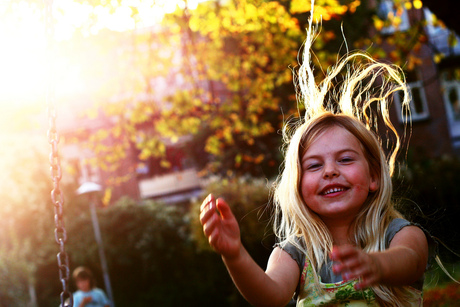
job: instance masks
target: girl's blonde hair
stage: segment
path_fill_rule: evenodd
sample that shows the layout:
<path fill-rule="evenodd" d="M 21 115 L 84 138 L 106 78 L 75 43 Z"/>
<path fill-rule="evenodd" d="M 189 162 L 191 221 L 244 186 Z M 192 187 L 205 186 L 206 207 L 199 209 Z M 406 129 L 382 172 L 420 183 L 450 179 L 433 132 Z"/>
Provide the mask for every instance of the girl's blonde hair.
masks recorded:
<path fill-rule="evenodd" d="M 314 140 L 324 131 L 334 126 L 342 127 L 354 135 L 360 142 L 372 175 L 379 180 L 378 190 L 370 193 L 351 227 L 354 243 L 366 252 L 381 251 L 385 249 L 385 232 L 391 220 L 402 215 L 394 208 L 391 201 L 392 193 L 391 176 L 393 172 L 396 156 L 400 148 L 400 138 L 390 120 L 389 107 L 393 94 L 402 93 L 402 115 L 409 119 L 409 105 L 410 97 L 402 70 L 396 66 L 378 62 L 362 52 L 348 54 L 329 70 L 324 79 L 317 85 L 311 64 L 311 47 L 317 32 L 310 18 L 303 54 L 303 61 L 295 76 L 298 102 L 305 107 L 305 115 L 296 123 L 284 126 L 283 133 L 286 146 L 284 168 L 275 185 L 274 195 L 275 211 L 275 232 L 280 241 L 288 241 L 304 252 L 314 271 L 316 287 L 320 289 L 318 274 L 320 267 L 327 262 L 327 255 L 332 248 L 333 242 L 330 233 L 320 217 L 310 210 L 303 200 L 300 185 L 302 173 L 301 158 Z M 381 305 L 406 305 L 410 297 L 407 291 L 383 286 L 372 287 Z M 389 146 L 387 155 L 382 147 L 378 132 L 379 126 L 384 127 L 388 137 L 392 137 L 394 146 Z"/>

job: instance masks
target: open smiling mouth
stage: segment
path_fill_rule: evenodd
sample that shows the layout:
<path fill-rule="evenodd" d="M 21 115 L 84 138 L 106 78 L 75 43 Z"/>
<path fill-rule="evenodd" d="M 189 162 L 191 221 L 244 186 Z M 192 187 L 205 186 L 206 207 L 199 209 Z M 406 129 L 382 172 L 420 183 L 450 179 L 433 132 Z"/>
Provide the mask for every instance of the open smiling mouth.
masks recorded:
<path fill-rule="evenodd" d="M 325 191 L 320 194 L 324 195 L 328 195 L 334 193 L 341 192 L 347 190 L 346 188 L 342 187 L 334 187 L 336 188 L 332 188 Z"/>

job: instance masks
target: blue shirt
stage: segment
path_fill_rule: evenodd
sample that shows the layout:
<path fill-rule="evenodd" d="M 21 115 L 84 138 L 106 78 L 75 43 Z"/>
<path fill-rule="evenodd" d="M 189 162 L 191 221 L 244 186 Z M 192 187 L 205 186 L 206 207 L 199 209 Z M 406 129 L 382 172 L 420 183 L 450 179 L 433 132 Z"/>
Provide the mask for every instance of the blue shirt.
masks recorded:
<path fill-rule="evenodd" d="M 103 307 L 107 305 L 109 305 L 109 301 L 103 290 L 102 290 L 98 288 L 94 288 L 87 292 L 86 292 L 79 290 L 74 293 L 73 296 L 74 303 L 73 306 L 78 307 L 84 298 L 90 296 L 92 297 L 92 301 L 86 304 L 85 307 Z"/>

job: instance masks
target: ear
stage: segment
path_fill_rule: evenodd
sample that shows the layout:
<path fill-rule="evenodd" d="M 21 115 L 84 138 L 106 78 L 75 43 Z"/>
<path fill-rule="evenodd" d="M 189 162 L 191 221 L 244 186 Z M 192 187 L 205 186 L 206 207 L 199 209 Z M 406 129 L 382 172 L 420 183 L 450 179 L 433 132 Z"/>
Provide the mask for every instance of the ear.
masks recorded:
<path fill-rule="evenodd" d="M 370 192 L 376 192 L 379 187 L 379 180 L 376 175 L 371 175 L 369 189 Z"/>

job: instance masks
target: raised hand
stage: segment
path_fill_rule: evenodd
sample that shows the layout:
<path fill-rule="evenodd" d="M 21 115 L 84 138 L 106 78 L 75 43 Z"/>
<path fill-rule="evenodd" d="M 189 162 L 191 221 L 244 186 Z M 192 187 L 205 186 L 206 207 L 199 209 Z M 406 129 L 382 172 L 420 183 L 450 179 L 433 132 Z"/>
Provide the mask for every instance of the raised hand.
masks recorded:
<path fill-rule="evenodd" d="M 355 286 L 356 289 L 363 289 L 380 282 L 382 275 L 381 269 L 378 260 L 371 254 L 366 253 L 359 249 L 350 245 L 344 245 L 340 246 L 334 246 L 334 247 L 331 253 L 331 258 L 334 262 L 333 267 L 334 274 L 341 274 L 344 280 L 359 279 L 359 281 Z"/>
<path fill-rule="evenodd" d="M 213 249 L 225 258 L 230 259 L 236 257 L 240 252 L 242 246 L 240 238 L 240 232 L 238 223 L 229 206 L 224 200 L 220 198 L 216 200 L 213 195 L 209 194 L 203 202 L 201 206 L 200 222 L 203 226 L 204 233 Z"/>

